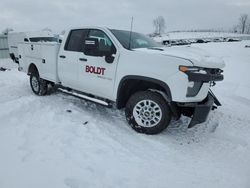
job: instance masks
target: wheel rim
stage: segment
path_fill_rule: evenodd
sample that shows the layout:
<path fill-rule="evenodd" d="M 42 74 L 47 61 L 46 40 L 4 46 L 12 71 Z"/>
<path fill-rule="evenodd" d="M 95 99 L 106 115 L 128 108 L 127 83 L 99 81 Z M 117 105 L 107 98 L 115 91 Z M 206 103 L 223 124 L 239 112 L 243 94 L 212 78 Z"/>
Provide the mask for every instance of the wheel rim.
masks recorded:
<path fill-rule="evenodd" d="M 161 121 L 162 117 L 162 111 L 159 105 L 153 101 L 151 100 L 142 100 L 136 104 L 133 110 L 133 115 L 137 124 L 143 127 L 153 127 L 155 126 Z"/>
<path fill-rule="evenodd" d="M 34 75 L 31 80 L 32 86 L 35 92 L 38 92 L 39 90 L 39 84 L 38 80 Z"/>

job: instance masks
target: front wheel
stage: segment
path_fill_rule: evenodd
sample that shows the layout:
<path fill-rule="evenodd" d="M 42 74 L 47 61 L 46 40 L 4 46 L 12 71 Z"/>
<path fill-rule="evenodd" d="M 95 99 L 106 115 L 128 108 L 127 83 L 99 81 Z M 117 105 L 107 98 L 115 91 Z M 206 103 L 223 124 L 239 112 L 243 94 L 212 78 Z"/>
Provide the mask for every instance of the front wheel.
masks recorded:
<path fill-rule="evenodd" d="M 138 92 L 131 96 L 126 105 L 125 113 L 127 121 L 131 125 L 134 130 L 141 133 L 150 134 L 157 134 L 163 131 L 169 124 L 171 120 L 172 116 L 171 111 L 169 106 L 161 95 L 155 92 L 149 91 L 141 91 L 143 92 Z"/>
<path fill-rule="evenodd" d="M 30 76 L 30 85 L 33 92 L 37 95 L 38 95 L 42 96 L 47 94 L 48 86 L 47 81 L 40 78 L 40 77 L 38 72 L 32 72 Z"/>

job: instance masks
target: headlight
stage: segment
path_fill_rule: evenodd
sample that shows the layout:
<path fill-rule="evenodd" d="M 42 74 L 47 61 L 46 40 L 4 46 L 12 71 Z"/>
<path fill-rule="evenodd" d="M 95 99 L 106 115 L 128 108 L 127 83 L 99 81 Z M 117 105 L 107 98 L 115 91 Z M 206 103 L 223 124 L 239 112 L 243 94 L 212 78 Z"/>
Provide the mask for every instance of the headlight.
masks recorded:
<path fill-rule="evenodd" d="M 183 65 L 179 66 L 179 70 L 182 72 L 186 73 L 187 72 L 198 72 L 203 69 L 199 67 L 195 67 L 181 66 Z"/>

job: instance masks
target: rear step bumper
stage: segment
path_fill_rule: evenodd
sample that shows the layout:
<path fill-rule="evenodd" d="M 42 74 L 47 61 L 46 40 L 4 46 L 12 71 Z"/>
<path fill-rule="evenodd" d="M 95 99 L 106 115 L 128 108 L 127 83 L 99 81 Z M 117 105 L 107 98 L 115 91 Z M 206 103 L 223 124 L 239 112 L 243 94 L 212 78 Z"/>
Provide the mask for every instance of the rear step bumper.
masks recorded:
<path fill-rule="evenodd" d="M 194 113 L 192 117 L 192 119 L 188 126 L 188 128 L 191 128 L 198 124 L 202 123 L 206 121 L 210 112 L 213 107 L 214 103 L 218 101 L 214 94 L 209 92 L 208 96 L 207 97 L 204 102 L 205 103 L 198 104 L 195 106 Z"/>

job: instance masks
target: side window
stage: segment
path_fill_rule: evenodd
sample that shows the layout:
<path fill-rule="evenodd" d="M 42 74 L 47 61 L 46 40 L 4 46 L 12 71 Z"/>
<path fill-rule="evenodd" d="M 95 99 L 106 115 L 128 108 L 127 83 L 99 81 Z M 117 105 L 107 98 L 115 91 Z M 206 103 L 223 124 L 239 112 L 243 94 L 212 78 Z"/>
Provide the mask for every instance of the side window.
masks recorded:
<path fill-rule="evenodd" d="M 81 52 L 83 51 L 83 47 L 84 41 L 87 36 L 88 30 L 84 29 L 80 30 L 72 30 L 70 33 L 65 46 L 65 50 L 70 51 Z"/>
<path fill-rule="evenodd" d="M 90 29 L 89 36 L 87 37 L 91 38 L 95 38 L 99 40 L 99 50 L 103 52 L 113 52 L 115 55 L 116 51 L 115 47 L 110 39 L 103 31 L 99 30 L 93 30 L 95 29 L 91 30 Z"/>

